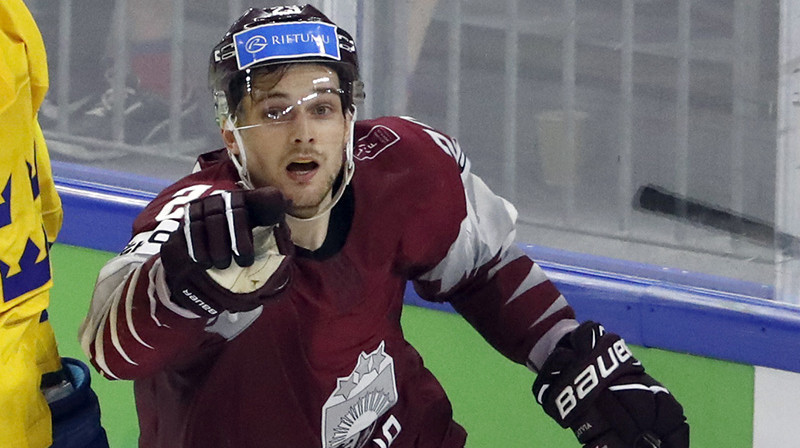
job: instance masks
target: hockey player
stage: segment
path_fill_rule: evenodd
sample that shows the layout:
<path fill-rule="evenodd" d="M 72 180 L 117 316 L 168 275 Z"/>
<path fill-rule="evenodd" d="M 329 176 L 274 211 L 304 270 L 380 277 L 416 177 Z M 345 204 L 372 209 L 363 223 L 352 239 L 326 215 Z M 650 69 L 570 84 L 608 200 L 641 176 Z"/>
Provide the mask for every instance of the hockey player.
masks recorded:
<path fill-rule="evenodd" d="M 134 221 L 133 238 L 123 252 L 102 268 L 81 334 L 82 346 L 98 370 L 108 378 L 133 379 L 143 447 L 464 447 L 467 433 L 454 419 L 446 393 L 404 337 L 400 324 L 404 287 L 410 279 L 423 299 L 449 302 L 502 354 L 538 373 L 533 390 L 536 399 L 559 424 L 573 429 L 585 447 L 688 447 L 689 431 L 682 408 L 668 390 L 647 375 L 620 338 L 593 322 L 577 323 L 572 309 L 539 267 L 514 244 L 516 210 L 471 173 L 469 163 L 454 139 L 409 118 L 391 117 L 356 122 L 356 106 L 361 96 L 356 49 L 350 35 L 309 5 L 247 10 L 213 49 L 209 77 L 226 148 L 200 156 L 195 172 L 162 191 Z"/>
<path fill-rule="evenodd" d="M 0 151 L 0 446 L 7 448 L 75 447 L 92 448 L 108 447 L 105 434 L 100 424 L 100 415 L 96 396 L 89 387 L 89 368 L 78 360 L 60 357 L 54 333 L 47 314 L 52 284 L 49 249 L 62 225 L 61 202 L 56 191 L 45 141 L 37 119 L 37 114 L 49 85 L 45 48 L 36 23 L 22 0 L 4 0 L 0 6 L 0 133 L 3 137 L 3 147 Z"/>

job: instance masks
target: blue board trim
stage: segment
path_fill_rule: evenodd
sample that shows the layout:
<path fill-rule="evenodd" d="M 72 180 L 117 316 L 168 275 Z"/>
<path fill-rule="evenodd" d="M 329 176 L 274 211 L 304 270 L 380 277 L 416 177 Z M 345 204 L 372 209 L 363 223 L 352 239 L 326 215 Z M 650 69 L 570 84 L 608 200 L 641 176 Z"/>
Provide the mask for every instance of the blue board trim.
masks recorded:
<path fill-rule="evenodd" d="M 609 329 L 622 335 L 631 343 L 748 364 L 765 366 L 800 373 L 800 308 L 771 300 L 773 293 L 772 286 L 684 271 L 530 245 L 521 245 L 522 249 L 536 260 L 572 305 L 579 320 L 591 319 L 602 322 Z M 147 202 L 154 197 L 154 193 L 56 176 L 56 184 L 63 203 L 65 220 L 58 242 L 68 244 L 118 253 L 129 240 L 133 220 Z M 434 304 L 421 300 L 409 286 L 405 296 L 407 303 L 445 311 L 453 311 L 449 304 Z"/>
<path fill-rule="evenodd" d="M 64 212 L 64 221 L 57 242 L 112 252 L 120 252 L 130 239 L 133 221 L 149 201 L 153 199 L 154 193 L 145 192 L 79 180 L 70 179 L 54 176 L 57 190 L 61 199 Z"/>
<path fill-rule="evenodd" d="M 118 171 L 67 162 L 53 160 L 51 163 L 54 176 L 66 183 L 92 183 L 104 191 L 120 191 L 124 195 L 124 191 L 135 191 L 149 193 L 153 196 L 171 184 L 172 180 L 148 177 L 124 171 Z"/>

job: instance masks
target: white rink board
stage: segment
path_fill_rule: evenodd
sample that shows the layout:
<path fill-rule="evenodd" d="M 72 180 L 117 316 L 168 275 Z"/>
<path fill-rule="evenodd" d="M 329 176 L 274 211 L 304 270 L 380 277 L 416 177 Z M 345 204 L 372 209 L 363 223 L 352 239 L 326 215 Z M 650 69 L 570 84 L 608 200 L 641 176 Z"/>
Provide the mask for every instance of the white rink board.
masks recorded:
<path fill-rule="evenodd" d="M 753 435 L 753 448 L 799 448 L 800 444 L 796 429 L 800 421 L 800 374 L 786 371 L 757 366 L 755 368 Z"/>

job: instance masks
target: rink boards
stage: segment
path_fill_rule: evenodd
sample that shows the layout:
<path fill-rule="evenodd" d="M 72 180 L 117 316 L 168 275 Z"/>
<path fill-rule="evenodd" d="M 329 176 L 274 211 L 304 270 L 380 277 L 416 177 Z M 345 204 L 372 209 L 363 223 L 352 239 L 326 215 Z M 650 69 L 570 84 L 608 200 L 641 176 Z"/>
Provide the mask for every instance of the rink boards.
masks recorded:
<path fill-rule="evenodd" d="M 575 309 L 579 319 L 599 320 L 637 346 L 634 350 L 651 372 L 673 390 L 684 404 L 692 425 L 693 446 L 755 447 L 782 446 L 780 424 L 798 421 L 800 381 L 800 313 L 796 307 L 770 301 L 772 287 L 667 268 L 571 253 L 534 245 L 522 245 L 523 249 L 537 260 Z M 409 287 L 404 322 L 408 339 L 418 347 L 430 368 L 439 376 L 453 399 L 456 418 L 470 430 L 470 446 L 530 446 L 532 440 L 546 446 L 570 446 L 570 435 L 548 420 L 529 396 L 532 374 L 496 355 L 466 323 L 445 306 L 424 303 Z M 57 177 L 57 185 L 65 210 L 64 228 L 53 251 L 55 287 L 51 312 L 63 354 L 83 358 L 75 340 L 78 326 L 88 304 L 94 279 L 102 263 L 124 246 L 130 235 L 131 222 L 153 194 L 131 188 L 113 187 Z M 110 383 L 99 378 L 95 380 L 111 439 L 119 441 L 111 446 L 134 446 L 138 434 L 129 383 Z"/>

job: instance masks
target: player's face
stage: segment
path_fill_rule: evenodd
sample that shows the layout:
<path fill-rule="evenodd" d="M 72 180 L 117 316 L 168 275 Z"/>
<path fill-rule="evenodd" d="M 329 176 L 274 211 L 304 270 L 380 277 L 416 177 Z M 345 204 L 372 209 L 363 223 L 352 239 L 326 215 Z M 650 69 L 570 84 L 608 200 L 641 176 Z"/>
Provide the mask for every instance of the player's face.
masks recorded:
<path fill-rule="evenodd" d="M 240 109 L 238 127 L 246 153 L 248 171 L 254 186 L 275 186 L 293 203 L 290 214 L 300 217 L 310 217 L 330 201 L 333 184 L 342 167 L 344 150 L 349 131 L 350 114 L 343 114 L 338 75 L 321 64 L 298 64 L 289 67 L 285 72 L 256 76 L 251 93 L 244 96 Z M 231 131 L 224 131 L 223 136 L 229 148 L 237 155 L 241 149 L 236 143 Z"/>

